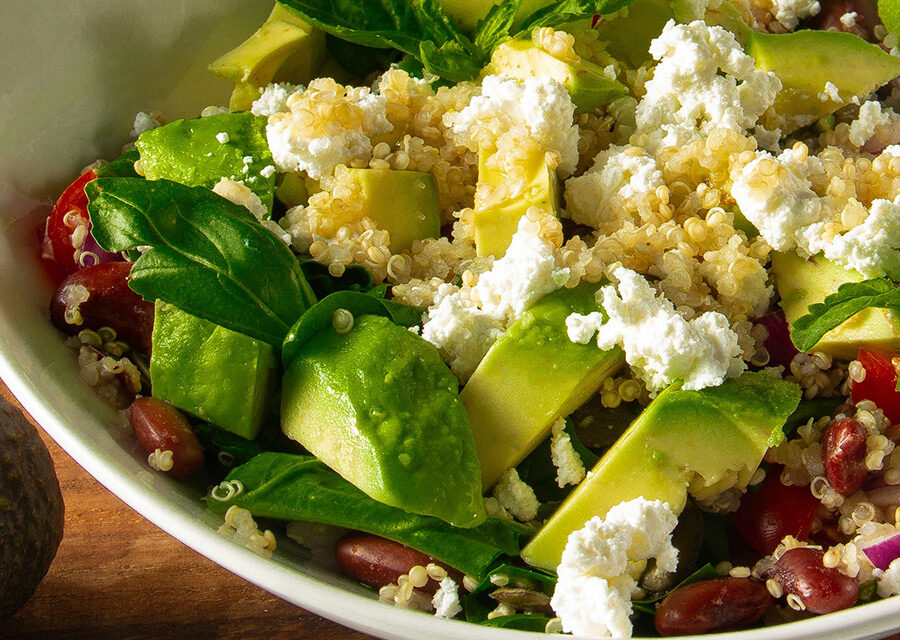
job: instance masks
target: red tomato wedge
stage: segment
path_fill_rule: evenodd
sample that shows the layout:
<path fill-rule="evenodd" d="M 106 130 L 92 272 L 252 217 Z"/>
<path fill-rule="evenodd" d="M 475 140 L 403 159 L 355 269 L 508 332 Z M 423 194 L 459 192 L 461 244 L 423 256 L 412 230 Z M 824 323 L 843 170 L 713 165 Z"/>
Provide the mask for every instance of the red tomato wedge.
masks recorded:
<path fill-rule="evenodd" d="M 896 391 L 898 375 L 892 361 L 894 355 L 860 349 L 857 359 L 865 369 L 865 377 L 861 382 L 851 381 L 851 400 L 855 403 L 865 399 L 871 400 L 876 406 L 882 410 L 887 418 L 894 424 L 900 422 L 900 392 Z"/>
<path fill-rule="evenodd" d="M 743 496 L 739 509 L 731 516 L 732 522 L 738 532 L 760 555 L 768 555 L 774 550 L 785 536 L 791 535 L 800 540 L 808 540 L 819 502 L 811 493 L 808 486 L 785 486 L 780 480 L 781 466 L 770 469 L 759 491 L 749 492 Z"/>
<path fill-rule="evenodd" d="M 88 170 L 68 186 L 59 198 L 47 220 L 43 242 L 42 254 L 44 258 L 53 262 L 67 275 L 82 268 L 75 258 L 75 248 L 73 244 L 73 235 L 78 227 L 89 225 L 90 221 L 87 209 L 88 199 L 84 190 L 85 185 L 97 177 L 93 170 Z"/>

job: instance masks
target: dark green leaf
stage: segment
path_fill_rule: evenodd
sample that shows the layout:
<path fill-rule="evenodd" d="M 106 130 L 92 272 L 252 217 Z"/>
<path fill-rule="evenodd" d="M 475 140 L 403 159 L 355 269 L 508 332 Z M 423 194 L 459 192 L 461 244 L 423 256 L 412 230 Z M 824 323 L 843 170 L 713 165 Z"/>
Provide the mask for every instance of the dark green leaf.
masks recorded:
<path fill-rule="evenodd" d="M 525 19 L 520 31 L 530 31 L 535 28 L 546 26 L 557 28 L 574 21 L 591 18 L 596 14 L 607 15 L 613 13 L 630 4 L 632 0 L 563 0 L 551 4 L 536 11 Z"/>
<path fill-rule="evenodd" d="M 529 614 L 524 613 L 497 617 L 480 622 L 480 624 L 487 626 L 537 632 L 544 632 L 546 625 L 550 622 L 550 618 L 537 614 Z"/>
<path fill-rule="evenodd" d="M 144 174 L 150 180 L 162 179 L 171 180 L 189 186 L 202 186 L 211 188 L 223 178 L 241 182 L 258 196 L 271 213 L 275 185 L 274 164 L 266 136 L 266 118 L 247 112 L 221 114 L 189 120 L 178 120 L 142 133 L 137 142 Z M 272 173 L 267 177 L 261 174 L 267 166 Z"/>
<path fill-rule="evenodd" d="M 829 415 L 834 409 L 845 401 L 844 398 L 838 397 L 832 398 L 823 398 L 805 399 L 801 400 L 794 412 L 789 416 L 783 428 L 784 436 L 788 437 L 800 426 L 807 423 L 812 418 L 817 419 Z"/>
<path fill-rule="evenodd" d="M 232 468 L 245 463 L 258 454 L 262 453 L 266 450 L 254 442 L 226 431 L 206 422 L 197 422 L 192 425 L 193 429 L 205 451 L 206 464 L 218 477 L 222 477 Z"/>
<path fill-rule="evenodd" d="M 132 147 L 118 158 L 95 170 L 96 177 L 140 177 L 134 169 L 134 163 L 140 158 L 139 153 L 136 147 Z"/>
<path fill-rule="evenodd" d="M 651 613 L 655 611 L 652 605 L 660 601 L 672 592 L 684 586 L 694 583 L 718 578 L 719 576 L 712 564 L 705 564 L 670 590 L 662 593 L 656 594 L 651 597 L 633 601 L 633 605 L 635 609 Z"/>
<path fill-rule="evenodd" d="M 437 47 L 432 41 L 427 40 L 420 43 L 419 58 L 427 71 L 435 75 L 453 82 L 460 82 L 471 79 L 478 75 L 485 61 L 466 49 L 457 42 L 451 41 Z"/>
<path fill-rule="evenodd" d="M 548 437 L 516 467 L 521 479 L 532 487 L 541 503 L 556 502 L 561 501 L 573 490 L 574 486 L 559 487 L 556 481 L 557 469 L 552 460 L 551 449 L 551 437 Z M 586 469 L 592 468 L 597 462 L 599 458 L 579 441 L 575 433 L 574 426 L 570 420 L 566 420 L 565 432 L 569 435 L 573 446 L 581 459 Z"/>
<path fill-rule="evenodd" d="M 471 593 L 472 597 L 485 594 L 497 587 L 491 580 L 494 576 L 502 576 L 510 583 L 528 585 L 526 588 L 549 595 L 553 594 L 557 581 L 556 577 L 535 569 L 528 569 L 508 564 L 503 564 L 491 570 L 491 571 Z"/>
<path fill-rule="evenodd" d="M 400 54 L 398 50 L 368 47 L 341 39 L 331 34 L 326 34 L 326 47 L 328 52 L 341 67 L 358 78 L 364 78 L 371 72 L 384 70 L 396 61 Z"/>
<path fill-rule="evenodd" d="M 206 502 L 211 511 L 223 515 L 232 504 L 247 509 L 255 516 L 281 520 L 323 523 L 371 533 L 402 543 L 434 557 L 480 580 L 501 555 L 517 556 L 523 541 L 532 532 L 528 528 L 506 520 L 491 518 L 481 525 L 471 529 L 456 528 L 436 518 L 412 514 L 375 501 L 315 458 L 275 453 L 263 453 L 229 473 L 227 480 L 240 482 L 243 490 L 229 499 L 222 501 L 209 497 Z"/>
<path fill-rule="evenodd" d="M 282 361 L 285 368 L 289 365 L 305 342 L 331 325 L 336 310 L 341 309 L 348 311 L 355 317 L 365 315 L 377 315 L 388 318 L 403 326 L 413 326 L 421 321 L 422 310 L 417 308 L 363 293 L 346 290 L 348 291 L 338 291 L 327 296 L 306 311 L 291 328 L 284 341 L 282 348 Z"/>
<path fill-rule="evenodd" d="M 328 266 L 312 260 L 306 260 L 300 264 L 305 277 L 317 298 L 321 299 L 337 291 L 347 291 L 366 292 L 374 287 L 374 278 L 370 270 L 363 266 L 357 265 L 347 266 L 340 277 L 333 277 L 328 270 Z"/>
<path fill-rule="evenodd" d="M 86 186 L 94 236 L 101 247 L 112 252 L 147 247 L 132 269 L 129 286 L 147 300 L 161 299 L 199 317 L 279 347 L 291 326 L 316 300 L 294 255 L 284 243 L 261 225 L 246 208 L 234 204 L 203 187 L 189 187 L 165 180 L 154 181 L 132 178 L 100 178 Z"/>
<path fill-rule="evenodd" d="M 485 59 L 489 59 L 495 47 L 510 37 L 514 19 L 522 4 L 522 0 L 508 0 L 499 4 L 493 5 L 484 18 L 476 24 L 474 42 L 478 50 Z"/>
<path fill-rule="evenodd" d="M 889 278 L 878 278 L 859 282 L 845 283 L 838 288 L 837 292 L 826 297 L 823 302 L 812 305 L 808 308 L 808 314 L 797 319 L 791 326 L 791 340 L 800 351 L 810 351 L 827 332 L 837 327 L 857 313 L 867 308 L 881 308 L 900 313 L 900 290 Z"/>

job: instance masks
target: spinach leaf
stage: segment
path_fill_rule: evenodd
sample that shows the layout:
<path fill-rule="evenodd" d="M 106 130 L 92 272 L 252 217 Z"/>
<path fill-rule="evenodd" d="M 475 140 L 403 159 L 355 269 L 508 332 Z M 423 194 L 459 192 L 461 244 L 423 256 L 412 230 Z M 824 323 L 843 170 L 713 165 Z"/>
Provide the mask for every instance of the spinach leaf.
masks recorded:
<path fill-rule="evenodd" d="M 201 444 L 206 452 L 206 466 L 216 478 L 224 477 L 231 468 L 245 463 L 255 456 L 266 451 L 263 447 L 256 443 L 219 428 L 207 422 L 198 421 L 192 424 L 193 430 Z"/>
<path fill-rule="evenodd" d="M 259 223 L 246 208 L 232 203 L 203 187 L 189 187 L 165 180 L 154 181 L 132 178 L 102 178 L 87 184 L 92 232 L 101 247 L 112 252 L 147 247 L 132 268 L 129 286 L 147 300 L 161 299 L 199 317 L 279 347 L 291 326 L 315 300 L 296 258 L 284 243 Z"/>
<path fill-rule="evenodd" d="M 341 67 L 355 76 L 363 78 L 373 71 L 382 70 L 388 67 L 397 60 L 400 53 L 396 50 L 380 49 L 361 45 L 338 38 L 330 34 L 326 34 L 326 48 L 328 52 Z"/>
<path fill-rule="evenodd" d="M 541 503 L 556 502 L 562 501 L 575 487 L 570 485 L 562 488 L 558 487 L 556 480 L 557 469 L 552 460 L 551 447 L 552 437 L 548 437 L 517 466 L 517 471 L 523 481 L 530 485 Z M 586 469 L 590 469 L 599 461 L 599 457 L 582 444 L 577 437 L 573 423 L 567 419 L 565 431 L 569 436 L 573 446 Z"/>
<path fill-rule="evenodd" d="M 718 578 L 719 576 L 714 567 L 710 564 L 706 564 L 687 577 L 677 585 L 668 591 L 659 594 L 655 594 L 651 597 L 633 601 L 632 604 L 634 610 L 652 615 L 656 613 L 654 604 L 664 599 L 667 595 L 684 586 L 694 583 Z"/>
<path fill-rule="evenodd" d="M 506 520 L 491 518 L 478 527 L 467 529 L 454 527 L 436 518 L 414 514 L 377 502 L 313 457 L 266 452 L 231 471 L 226 480 L 230 482 L 238 481 L 243 489 L 226 500 L 215 499 L 215 489 L 207 499 L 208 508 L 215 513 L 223 515 L 232 504 L 247 509 L 255 516 L 291 521 L 303 521 L 335 525 L 375 534 L 401 543 L 441 560 L 467 574 L 481 579 L 501 555 L 518 555 L 522 541 L 533 533 L 528 528 Z"/>
<path fill-rule="evenodd" d="M 366 292 L 375 287 L 374 278 L 370 270 L 360 265 L 348 265 L 340 277 L 333 277 L 328 270 L 328 266 L 312 260 L 306 260 L 300 264 L 305 277 L 319 300 L 337 291 L 347 291 Z"/>
<path fill-rule="evenodd" d="M 502 564 L 492 570 L 470 594 L 475 597 L 485 594 L 497 587 L 491 580 L 497 576 L 503 576 L 511 583 L 526 585 L 527 588 L 549 595 L 553 594 L 557 581 L 556 577 L 535 569 L 528 569 L 508 564 Z"/>
<path fill-rule="evenodd" d="M 139 153 L 136 147 L 132 147 L 114 160 L 96 169 L 95 174 L 99 177 L 140 177 L 134 169 L 134 164 L 139 158 Z"/>
<path fill-rule="evenodd" d="M 271 214 L 275 184 L 274 163 L 266 137 L 266 118 L 247 112 L 214 115 L 190 120 L 178 120 L 142 133 L 136 144 L 145 176 L 151 180 L 163 179 L 170 180 L 189 186 L 202 186 L 211 188 L 223 178 L 242 182 L 260 198 Z"/>
<path fill-rule="evenodd" d="M 500 616 L 490 619 L 486 619 L 478 624 L 486 626 L 513 629 L 524 631 L 543 632 L 550 621 L 545 615 L 521 613 L 512 615 Z"/>
<path fill-rule="evenodd" d="M 286 337 L 282 349 L 282 362 L 285 369 L 296 356 L 303 344 L 332 323 L 335 311 L 342 309 L 350 312 L 354 317 L 364 315 L 376 315 L 389 318 L 396 323 L 405 326 L 413 326 L 421 321 L 422 310 L 417 308 L 363 293 L 346 290 L 333 293 L 325 297 L 305 312 L 291 328 Z"/>
<path fill-rule="evenodd" d="M 877 278 L 858 282 L 845 283 L 838 288 L 837 292 L 826 297 L 822 303 L 810 305 L 807 314 L 794 321 L 791 326 L 791 340 L 800 351 L 810 351 L 827 332 L 837 327 L 860 311 L 869 308 L 881 308 L 900 313 L 900 289 L 889 278 Z"/>

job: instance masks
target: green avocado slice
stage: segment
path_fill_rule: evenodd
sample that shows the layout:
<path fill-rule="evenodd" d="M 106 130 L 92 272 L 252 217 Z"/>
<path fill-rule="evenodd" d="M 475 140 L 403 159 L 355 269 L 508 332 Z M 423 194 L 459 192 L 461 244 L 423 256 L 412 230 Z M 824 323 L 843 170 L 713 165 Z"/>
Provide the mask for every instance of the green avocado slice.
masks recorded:
<path fill-rule="evenodd" d="M 418 336 L 381 315 L 357 315 L 351 328 L 328 326 L 307 341 L 292 343 L 292 356 L 283 378 L 281 414 L 283 432 L 375 500 L 414 513 L 433 516 L 460 527 L 475 527 L 485 520 L 479 465 L 465 411 L 459 397 L 457 380 L 446 366 L 435 348 Z"/>
<path fill-rule="evenodd" d="M 782 426 L 799 403 L 801 393 L 798 385 L 771 376 L 764 372 L 746 372 L 736 379 L 726 380 L 721 386 L 689 392 L 673 386 L 661 392 L 604 456 L 526 547 L 520 556 L 529 564 L 549 570 L 556 570 L 569 535 L 595 516 L 603 517 L 616 504 L 641 496 L 649 500 L 658 499 L 668 503 L 676 513 L 680 513 L 686 502 L 689 487 L 745 488 L 768 448 L 783 440 Z"/>

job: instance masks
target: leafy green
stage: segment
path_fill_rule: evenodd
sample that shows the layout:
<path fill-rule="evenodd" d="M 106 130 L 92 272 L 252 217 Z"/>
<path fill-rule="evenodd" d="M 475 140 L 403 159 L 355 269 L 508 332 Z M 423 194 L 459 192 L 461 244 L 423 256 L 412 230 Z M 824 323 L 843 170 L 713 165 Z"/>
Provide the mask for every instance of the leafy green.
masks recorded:
<path fill-rule="evenodd" d="M 449 564 L 466 574 L 482 579 L 501 555 L 518 555 L 522 541 L 531 534 L 531 529 L 506 520 L 490 518 L 482 525 L 469 529 L 456 528 L 436 518 L 412 514 L 375 501 L 313 457 L 266 452 L 230 472 L 226 481 L 239 481 L 243 490 L 226 500 L 207 497 L 208 508 L 215 513 L 223 515 L 232 504 L 248 510 L 255 516 L 291 521 L 305 521 L 345 527 L 378 535 L 409 546 Z"/>
<path fill-rule="evenodd" d="M 446 80 L 457 82 L 475 78 L 488 61 L 494 46 L 512 37 L 542 26 L 557 27 L 598 14 L 612 13 L 630 4 L 631 0 L 564 0 L 540 9 L 526 18 L 523 27 L 517 31 L 513 28 L 513 20 L 523 0 L 504 0 L 492 8 L 476 27 L 473 39 L 468 38 L 444 11 L 439 0 L 302 0 L 278 0 L 301 14 L 313 24 L 330 35 L 358 45 L 377 48 L 394 48 L 418 60 L 428 72 Z"/>
<path fill-rule="evenodd" d="M 326 49 L 331 56 L 344 69 L 359 78 L 363 78 L 373 71 L 385 69 L 398 59 L 399 52 L 395 50 L 389 50 L 364 46 L 336 37 L 330 34 L 326 34 Z"/>
<path fill-rule="evenodd" d="M 302 345 L 318 333 L 331 325 L 335 311 L 342 309 L 348 311 L 355 317 L 363 315 L 377 315 L 390 318 L 394 322 L 403 326 L 413 326 L 421 321 L 421 309 L 352 290 L 344 290 L 333 293 L 325 297 L 305 312 L 290 329 L 282 347 L 282 362 L 286 369 L 297 354 Z"/>
<path fill-rule="evenodd" d="M 245 463 L 255 456 L 266 451 L 263 447 L 256 443 L 222 429 L 207 422 L 198 421 L 192 425 L 195 434 L 206 452 L 206 466 L 218 477 L 224 477 L 223 469 L 227 471 L 234 467 Z"/>
<path fill-rule="evenodd" d="M 537 614 L 532 614 L 522 613 L 513 615 L 499 616 L 491 619 L 487 619 L 478 623 L 487 626 L 537 632 L 544 632 L 546 625 L 550 622 L 550 618 Z"/>
<path fill-rule="evenodd" d="M 348 265 L 340 277 L 332 276 L 328 270 L 328 266 L 313 260 L 306 260 L 300 264 L 305 277 L 316 296 L 319 300 L 337 291 L 347 291 L 366 292 L 374 287 L 374 278 L 370 270 L 360 265 Z"/>
<path fill-rule="evenodd" d="M 549 595 L 553 594 L 557 581 L 556 577 L 535 569 L 528 569 L 508 564 L 502 564 L 492 570 L 470 594 L 475 597 L 485 594 L 497 587 L 491 580 L 497 576 L 502 576 L 512 583 L 525 585 L 530 589 Z"/>
<path fill-rule="evenodd" d="M 810 351 L 827 332 L 837 327 L 857 313 L 867 308 L 881 308 L 900 313 L 900 290 L 889 278 L 877 278 L 858 282 L 852 282 L 841 285 L 835 293 L 826 297 L 822 303 L 810 305 L 807 314 L 792 322 L 790 334 L 792 342 L 801 351 Z"/>
<path fill-rule="evenodd" d="M 284 243 L 261 225 L 246 208 L 232 203 L 203 187 L 189 187 L 166 180 L 153 181 L 133 178 L 100 178 L 86 186 L 93 235 L 103 249 L 114 252 L 147 247 L 132 268 L 129 286 L 147 300 L 161 299 L 199 317 L 279 347 L 291 326 L 316 300 L 294 255 Z"/>
<path fill-rule="evenodd" d="M 786 437 L 790 436 L 798 427 L 806 423 L 812 418 L 817 419 L 828 415 L 845 400 L 840 397 L 834 397 L 832 398 L 824 398 L 802 399 L 795 410 L 788 418 L 783 428 L 783 431 Z"/>
<path fill-rule="evenodd" d="M 634 610 L 653 615 L 655 612 L 654 604 L 662 600 L 668 595 L 674 591 L 684 586 L 697 582 L 715 579 L 719 576 L 712 564 L 705 564 L 670 590 L 662 593 L 655 594 L 651 597 L 633 601 L 632 604 Z"/>
<path fill-rule="evenodd" d="M 94 170 L 97 177 L 139 177 L 134 168 L 134 164 L 140 157 L 137 148 L 133 147 L 125 152 L 119 157 L 112 161 Z"/>
<path fill-rule="evenodd" d="M 886 29 L 890 33 L 900 34 L 900 0 L 878 0 L 877 5 L 878 14 Z"/>
<path fill-rule="evenodd" d="M 532 487 L 541 503 L 561 501 L 573 490 L 574 486 L 559 487 L 556 481 L 557 469 L 552 460 L 551 447 L 552 438 L 548 437 L 517 466 L 517 471 L 521 479 Z M 590 469 L 598 462 L 599 458 L 579 441 L 575 432 L 574 425 L 570 420 L 566 420 L 565 432 L 569 435 L 572 444 L 586 469 Z"/>
<path fill-rule="evenodd" d="M 168 179 L 189 186 L 202 186 L 211 188 L 223 178 L 242 182 L 259 197 L 271 213 L 275 185 L 274 164 L 265 133 L 267 118 L 247 112 L 219 114 L 190 120 L 180 120 L 143 132 L 137 142 L 144 174 L 149 180 Z M 266 171 L 273 172 L 267 177 L 262 173 Z"/>

